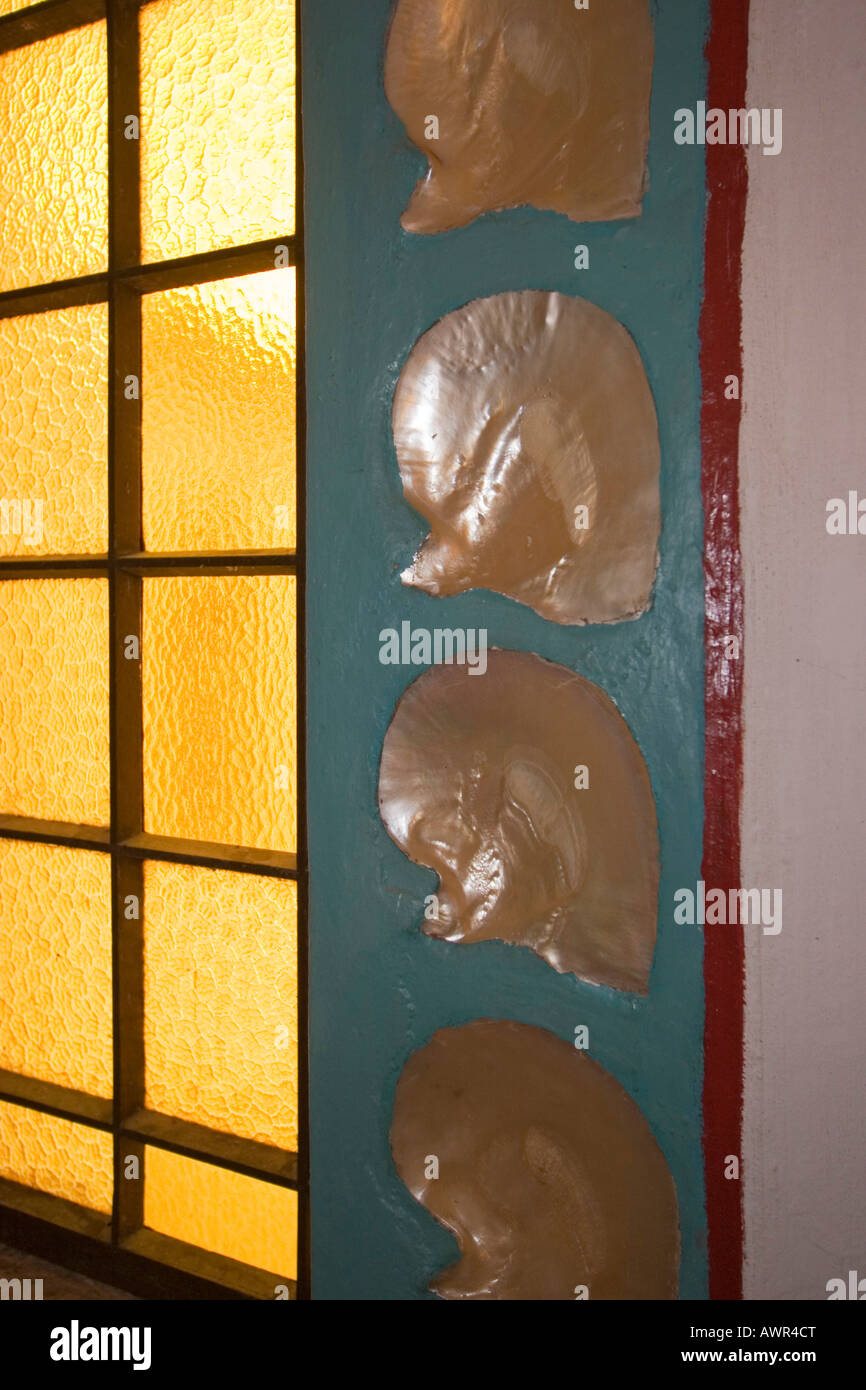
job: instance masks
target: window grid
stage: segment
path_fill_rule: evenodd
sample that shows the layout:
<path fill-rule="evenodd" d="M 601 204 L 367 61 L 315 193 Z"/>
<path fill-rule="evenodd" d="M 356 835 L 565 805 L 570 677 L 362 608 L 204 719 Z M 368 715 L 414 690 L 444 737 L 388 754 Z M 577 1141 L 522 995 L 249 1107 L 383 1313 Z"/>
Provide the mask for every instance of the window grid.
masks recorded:
<path fill-rule="evenodd" d="M 157 1297 L 274 1297 L 271 1276 L 143 1228 L 144 1149 L 148 1144 L 298 1191 L 298 1276 L 292 1296 L 309 1297 L 306 1125 L 306 924 L 304 696 L 304 584 L 302 539 L 296 552 L 278 550 L 160 555 L 143 551 L 141 512 L 141 402 L 124 398 L 124 379 L 131 374 L 141 379 L 141 295 L 274 268 L 276 246 L 288 248 L 288 264 L 296 268 L 297 527 L 302 538 L 304 523 L 304 335 L 299 10 L 296 19 L 296 234 L 169 261 L 140 264 L 139 141 L 124 139 L 124 118 L 140 110 L 138 12 L 146 0 L 50 0 L 0 19 L 0 53 L 91 22 L 108 22 L 108 198 L 109 244 L 107 273 L 0 293 L 0 318 L 85 303 L 108 303 L 108 552 L 104 555 L 0 558 L 0 578 L 99 577 L 109 581 L 111 829 L 0 815 L 0 837 L 97 850 L 111 855 L 114 1088 L 112 1101 L 0 1070 L 0 1099 L 112 1133 L 114 1154 L 114 1196 L 111 1226 L 64 1201 L 0 1179 L 0 1237 L 49 1253 L 91 1274 Z M 141 633 L 142 577 L 181 575 L 293 574 L 297 585 L 298 854 L 176 839 L 144 833 L 142 759 L 142 662 L 123 658 L 124 637 Z M 298 1038 L 300 1139 L 298 1154 L 144 1110 L 144 916 L 143 870 L 145 858 L 295 879 L 298 893 Z M 143 1181 L 123 1180 L 124 1158 L 138 1155 Z M 133 893 L 143 905 L 138 922 L 124 919 L 124 900 Z"/>

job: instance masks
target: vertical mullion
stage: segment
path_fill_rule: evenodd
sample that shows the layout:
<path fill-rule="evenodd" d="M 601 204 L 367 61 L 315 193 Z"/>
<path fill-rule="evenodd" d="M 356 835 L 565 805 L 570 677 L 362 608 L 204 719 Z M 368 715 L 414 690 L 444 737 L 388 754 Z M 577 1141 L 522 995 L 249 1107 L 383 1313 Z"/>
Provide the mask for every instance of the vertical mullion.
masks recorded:
<path fill-rule="evenodd" d="M 121 1138 L 122 1122 L 144 1103 L 143 981 L 143 864 L 122 854 L 118 845 L 143 830 L 141 671 L 141 579 L 118 569 L 118 556 L 141 550 L 141 295 L 118 281 L 117 272 L 138 263 L 140 255 L 138 4 L 133 0 L 109 0 L 107 15 L 108 61 L 109 232 L 109 369 L 108 448 L 110 628 L 110 737 L 112 876 L 113 1055 L 114 1061 L 113 1114 L 114 1165 L 113 1240 L 117 1243 L 143 1225 L 144 1147 Z"/>

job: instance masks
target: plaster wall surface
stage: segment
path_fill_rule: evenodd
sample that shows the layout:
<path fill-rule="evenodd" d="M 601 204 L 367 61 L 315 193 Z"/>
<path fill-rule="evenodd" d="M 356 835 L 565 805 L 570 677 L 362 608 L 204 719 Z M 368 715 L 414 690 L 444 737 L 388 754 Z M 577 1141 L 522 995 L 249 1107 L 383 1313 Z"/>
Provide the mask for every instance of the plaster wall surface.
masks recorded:
<path fill-rule="evenodd" d="M 746 1298 L 824 1299 L 828 1279 L 866 1268 L 866 1204 L 863 1200 L 866 1111 L 864 1096 L 866 935 L 863 920 L 866 743 L 864 739 L 866 536 L 828 536 L 825 526 L 827 500 L 857 488 L 866 497 L 863 451 L 866 413 L 862 376 L 866 347 L 866 278 L 863 273 L 864 191 L 862 121 L 866 12 L 859 0 L 761 0 L 751 6 L 748 105 L 784 109 L 784 149 L 774 158 L 749 150 L 749 194 L 744 252 L 744 407 L 740 459 L 745 597 L 745 721 L 742 885 L 784 889 L 783 931 L 774 937 L 747 926 L 744 1163 Z"/>

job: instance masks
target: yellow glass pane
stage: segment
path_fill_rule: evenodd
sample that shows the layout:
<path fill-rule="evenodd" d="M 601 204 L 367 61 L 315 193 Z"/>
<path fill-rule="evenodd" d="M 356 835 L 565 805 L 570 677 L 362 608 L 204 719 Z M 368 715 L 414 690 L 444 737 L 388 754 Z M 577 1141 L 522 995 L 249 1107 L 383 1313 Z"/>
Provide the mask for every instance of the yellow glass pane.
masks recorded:
<path fill-rule="evenodd" d="M 145 830 L 150 833 L 279 850 L 296 849 L 296 584 L 293 576 L 212 576 L 145 579 L 143 583 L 143 694 Z"/>
<path fill-rule="evenodd" d="M 111 871 L 109 855 L 32 843 L 0 841 L 0 1067 L 107 1098 L 112 1092 L 111 888 Z"/>
<path fill-rule="evenodd" d="M 110 1134 L 19 1106 L 0 1102 L 0 1177 L 25 1185 L 103 1213 L 110 1213 L 112 1202 L 112 1142 Z"/>
<path fill-rule="evenodd" d="M 155 0 L 140 10 L 141 68 L 142 249 L 146 260 L 181 256 L 293 233 L 295 217 L 295 0 Z"/>
<path fill-rule="evenodd" d="M 107 550 L 107 305 L 95 304 L 0 320 L 0 555 L 98 553 Z"/>
<path fill-rule="evenodd" d="M 145 867 L 145 1018 L 146 1104 L 148 1108 L 249 1138 L 296 1150 L 298 1135 L 297 1092 L 297 891 L 292 881 L 150 861 Z"/>
<path fill-rule="evenodd" d="M 98 22 L 0 55 L 0 291 L 105 270 L 107 261 L 107 124 L 106 25 Z"/>
<path fill-rule="evenodd" d="M 103 826 L 109 823 L 108 582 L 98 579 L 45 579 L 0 581 L 0 813 Z"/>
<path fill-rule="evenodd" d="M 158 1149 L 146 1148 L 144 1224 L 158 1232 L 286 1278 L 297 1278 L 297 1192 Z"/>
<path fill-rule="evenodd" d="M 274 548 L 295 548 L 295 271 L 288 268 L 147 295 L 142 302 L 143 392 L 143 523 L 146 548 L 157 551 Z"/>
<path fill-rule="evenodd" d="M 32 6 L 37 0 L 0 0 L 0 15 L 6 15 Z"/>

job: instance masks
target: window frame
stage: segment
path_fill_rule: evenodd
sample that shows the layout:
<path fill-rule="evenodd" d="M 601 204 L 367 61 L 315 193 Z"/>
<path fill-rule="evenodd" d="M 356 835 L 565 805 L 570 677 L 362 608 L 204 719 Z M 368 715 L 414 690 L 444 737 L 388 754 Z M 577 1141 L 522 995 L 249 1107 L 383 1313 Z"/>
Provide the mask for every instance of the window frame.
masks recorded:
<path fill-rule="evenodd" d="M 274 1298 L 274 1272 L 265 1272 L 144 1228 L 144 1146 L 158 1147 L 298 1192 L 297 1280 L 289 1282 L 291 1298 L 310 1298 L 307 1011 L 307 871 L 305 718 L 305 346 L 301 92 L 301 0 L 295 3 L 295 234 L 177 259 L 140 263 L 140 141 L 124 138 L 124 116 L 140 114 L 138 12 L 148 0 L 48 0 L 0 19 L 0 54 L 97 21 L 107 24 L 108 260 L 106 272 L 0 293 L 0 319 L 95 302 L 108 304 L 108 552 L 97 556 L 0 557 L 0 579 L 97 577 L 109 581 L 111 819 L 109 829 L 1 815 L 0 838 L 92 850 L 111 857 L 113 1092 L 109 1100 L 0 1069 L 0 1100 L 111 1133 L 113 1141 L 113 1205 L 111 1219 L 58 1197 L 0 1178 L 0 1240 L 150 1299 Z M 141 400 L 126 400 L 123 381 L 131 374 L 141 379 L 141 306 L 143 294 L 276 268 L 276 247 L 285 247 L 296 281 L 297 549 L 165 554 L 144 552 L 141 521 Z M 297 854 L 146 835 L 143 817 L 141 662 L 123 659 L 124 637 L 141 633 L 142 581 L 144 577 L 294 574 L 297 588 Z M 298 1085 L 299 1143 L 297 1154 L 144 1109 L 144 861 L 159 860 L 289 879 L 297 883 Z M 140 1157 L 142 1179 L 131 1183 L 122 1178 L 125 1157 Z M 143 907 L 138 922 L 124 920 L 124 899 L 135 893 Z"/>

